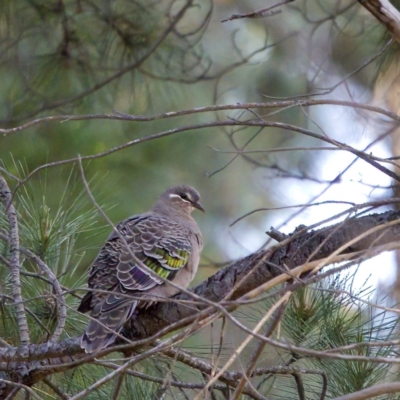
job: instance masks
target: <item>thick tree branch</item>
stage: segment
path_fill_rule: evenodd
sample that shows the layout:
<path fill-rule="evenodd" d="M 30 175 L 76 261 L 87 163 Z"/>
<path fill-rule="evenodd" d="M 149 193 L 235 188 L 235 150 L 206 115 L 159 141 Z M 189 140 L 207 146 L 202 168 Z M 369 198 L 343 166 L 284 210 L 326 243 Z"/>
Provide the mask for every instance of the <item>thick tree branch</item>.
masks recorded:
<path fill-rule="evenodd" d="M 194 293 L 215 302 L 221 301 L 242 278 L 247 276 L 246 281 L 231 295 L 231 300 L 237 299 L 280 274 L 285 267 L 293 269 L 309 261 L 321 259 L 327 257 L 340 247 L 356 237 L 378 225 L 399 219 L 400 213 L 394 212 L 389 212 L 382 214 L 375 214 L 360 218 L 355 218 L 317 231 L 309 232 L 298 236 L 282 247 L 278 246 L 269 258 L 264 259 L 269 250 L 253 254 L 219 271 L 194 289 Z M 148 310 L 142 310 L 138 312 L 137 317 L 130 320 L 129 329 L 125 329 L 124 334 L 131 339 L 139 339 L 150 336 L 156 332 L 172 323 L 192 315 L 197 311 L 206 308 L 204 304 L 195 305 L 188 295 L 182 294 L 175 296 L 175 300 L 187 301 L 191 302 L 190 307 L 177 302 L 160 303 Z M 366 250 L 372 247 L 400 240 L 400 225 L 396 225 L 370 235 L 348 248 L 346 252 Z M 310 256 L 316 251 L 315 255 L 309 260 Z"/>
<path fill-rule="evenodd" d="M 400 44 L 400 12 L 391 4 L 389 0 L 358 0 L 361 5 L 363 6 L 383 24 L 392 35 L 395 40 Z"/>

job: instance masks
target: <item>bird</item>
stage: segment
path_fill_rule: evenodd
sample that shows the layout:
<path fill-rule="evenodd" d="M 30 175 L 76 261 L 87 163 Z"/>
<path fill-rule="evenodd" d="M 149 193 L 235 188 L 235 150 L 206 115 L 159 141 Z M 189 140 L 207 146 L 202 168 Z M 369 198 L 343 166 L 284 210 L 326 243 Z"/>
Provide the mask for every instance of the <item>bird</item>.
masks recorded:
<path fill-rule="evenodd" d="M 100 351 L 113 343 L 126 322 L 132 315 L 136 309 L 147 307 L 160 298 L 171 297 L 180 290 L 167 282 L 171 281 L 186 289 L 196 274 L 203 245 L 201 231 L 191 214 L 194 209 L 206 212 L 200 202 L 200 194 L 193 188 L 186 185 L 178 185 L 165 191 L 148 212 L 130 217 L 117 225 L 99 252 L 91 266 L 88 279 L 89 290 L 82 299 L 77 311 L 85 313 L 90 311 L 90 319 L 80 344 L 87 354 Z"/>

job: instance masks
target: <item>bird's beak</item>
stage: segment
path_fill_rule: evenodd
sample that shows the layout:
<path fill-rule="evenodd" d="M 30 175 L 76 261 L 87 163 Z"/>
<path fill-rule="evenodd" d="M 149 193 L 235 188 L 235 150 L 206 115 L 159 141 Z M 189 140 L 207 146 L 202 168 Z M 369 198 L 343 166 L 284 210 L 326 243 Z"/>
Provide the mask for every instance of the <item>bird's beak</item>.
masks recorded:
<path fill-rule="evenodd" d="M 192 206 L 197 209 L 203 212 L 205 212 L 205 210 L 202 205 L 198 202 L 194 202 L 193 204 L 192 202 Z"/>

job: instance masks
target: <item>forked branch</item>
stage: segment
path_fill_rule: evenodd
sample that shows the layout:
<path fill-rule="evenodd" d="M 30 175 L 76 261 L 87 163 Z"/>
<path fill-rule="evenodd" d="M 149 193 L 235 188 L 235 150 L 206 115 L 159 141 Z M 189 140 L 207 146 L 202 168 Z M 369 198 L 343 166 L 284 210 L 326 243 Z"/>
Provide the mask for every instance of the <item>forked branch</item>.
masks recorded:
<path fill-rule="evenodd" d="M 16 316 L 18 324 L 20 341 L 23 346 L 29 345 L 30 341 L 29 330 L 21 290 L 19 248 L 19 240 L 18 223 L 15 209 L 12 203 L 12 199 L 11 192 L 5 179 L 0 174 L 0 199 L 5 209 L 5 214 L 7 218 L 9 227 L 9 259 L 10 273 L 12 285 L 12 294 L 16 310 Z"/>

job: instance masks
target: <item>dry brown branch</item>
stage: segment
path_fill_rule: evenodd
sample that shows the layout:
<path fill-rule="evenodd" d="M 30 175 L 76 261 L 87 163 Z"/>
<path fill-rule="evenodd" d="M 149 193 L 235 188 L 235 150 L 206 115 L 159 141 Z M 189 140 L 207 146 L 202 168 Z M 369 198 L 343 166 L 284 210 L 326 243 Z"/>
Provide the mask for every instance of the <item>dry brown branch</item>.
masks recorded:
<path fill-rule="evenodd" d="M 400 181 L 400 177 L 395 173 L 378 162 L 373 155 L 367 153 L 346 144 L 309 130 L 293 125 L 279 122 L 261 121 L 257 120 L 235 121 L 228 120 L 192 125 L 172 129 L 147 136 L 127 142 L 123 144 L 99 153 L 91 155 L 62 160 L 41 165 L 32 171 L 23 179 L 18 181 L 14 193 L 25 183 L 41 170 L 77 162 L 86 161 L 104 157 L 136 145 L 184 132 L 195 131 L 200 129 L 216 127 L 248 127 L 271 128 L 277 128 L 291 132 L 296 132 L 306 136 L 314 138 L 332 145 L 353 154 L 383 173 L 397 181 Z M 347 169 L 340 174 L 341 176 Z M 356 161 L 354 160 L 350 165 Z"/>
<path fill-rule="evenodd" d="M 11 192 L 5 179 L 0 174 L 0 199 L 5 209 L 5 215 L 7 216 L 9 227 L 9 236 L 8 234 L 10 250 L 9 251 L 9 260 L 13 299 L 15 304 L 17 320 L 18 324 L 20 341 L 23 346 L 29 345 L 30 341 L 29 332 L 21 290 L 19 248 L 19 240 L 18 225 L 16 211 L 11 200 Z"/>
<path fill-rule="evenodd" d="M 392 35 L 395 40 L 400 44 L 400 12 L 391 4 L 389 0 L 358 0 L 359 3 L 364 7 L 382 23 Z"/>
<path fill-rule="evenodd" d="M 55 293 L 54 297 L 56 300 L 57 325 L 54 331 L 49 340 L 54 342 L 58 341 L 63 331 L 67 317 L 67 311 L 66 304 L 62 288 L 57 278 L 54 274 L 52 270 L 48 267 L 46 263 L 33 253 L 29 250 L 20 248 L 20 251 L 30 258 L 36 263 L 38 267 L 47 278 L 50 283 L 53 287 L 54 293 Z"/>
<path fill-rule="evenodd" d="M 45 378 L 43 381 L 45 384 L 51 388 L 53 392 L 57 394 L 61 399 L 65 400 L 69 400 L 70 398 L 70 396 L 69 396 L 65 393 L 55 384 L 49 379 Z"/>
<path fill-rule="evenodd" d="M 152 115 L 132 115 L 119 113 L 111 114 L 68 115 L 49 116 L 35 119 L 17 127 L 5 129 L 0 129 L 0 133 L 6 135 L 26 130 L 34 126 L 50 122 L 59 122 L 64 123 L 72 121 L 91 120 L 113 120 L 137 122 L 149 122 L 164 119 L 174 118 L 187 115 L 201 114 L 202 113 L 235 110 L 270 109 L 288 109 L 294 107 L 306 107 L 322 105 L 344 106 L 353 109 L 363 110 L 382 115 L 396 122 L 400 122 L 400 116 L 394 112 L 388 110 L 384 108 L 356 102 L 348 101 L 324 99 L 324 100 L 307 99 L 288 100 L 274 101 L 264 103 L 248 103 L 219 105 L 194 108 L 185 110 L 168 112 Z"/>
<path fill-rule="evenodd" d="M 171 358 L 202 372 L 204 374 L 208 376 L 214 376 L 219 370 L 217 367 L 210 364 L 204 360 L 187 353 L 186 351 L 178 350 L 174 348 L 170 348 L 163 351 L 164 354 Z M 240 380 L 242 376 L 242 372 L 228 371 L 223 371 L 218 380 L 232 387 L 236 387 L 238 380 Z M 256 399 L 260 398 L 259 394 L 250 385 L 246 384 L 241 392 L 250 396 Z M 258 376 L 272 372 L 268 369 L 263 369 L 261 368 L 254 371 L 254 375 Z M 200 387 L 204 388 L 205 384 Z"/>
<path fill-rule="evenodd" d="M 166 382 L 165 378 L 156 377 L 136 371 L 128 369 L 125 373 L 128 375 L 140 378 L 146 380 L 158 383 L 162 385 L 166 383 L 171 386 L 175 387 L 191 389 L 203 389 L 207 383 L 201 383 L 178 381 L 170 379 Z M 185 357 L 180 357 L 179 360 L 187 365 L 203 372 L 207 375 L 212 375 L 212 365 L 202 360 L 197 359 L 196 357 L 185 354 Z M 226 384 L 234 387 L 239 376 L 241 376 L 239 372 L 227 372 L 222 375 L 221 381 L 225 382 L 225 384 L 216 384 L 212 387 L 218 390 L 225 391 L 227 388 Z M 174 349 L 168 349 L 163 351 L 164 354 L 169 356 L 175 360 L 181 352 Z M 96 361 L 95 364 L 114 369 L 119 368 L 119 365 L 104 361 Z M 255 391 L 248 387 L 244 387 L 243 393 L 257 399 L 261 400 Z M 266 369 L 256 369 L 257 376 L 270 373 L 270 370 Z M 189 358 L 191 361 L 187 362 Z"/>
<path fill-rule="evenodd" d="M 251 377 L 257 365 L 257 362 L 263 351 L 267 342 L 260 341 L 257 346 L 250 358 L 250 360 L 242 377 L 237 385 L 235 390 L 232 396 L 234 400 L 238 400 L 240 397 L 247 380 Z M 278 324 L 282 316 L 287 304 L 287 302 L 281 305 L 277 310 L 275 314 L 274 318 L 271 322 L 267 327 L 264 334 L 265 337 L 270 337 Z"/>
<path fill-rule="evenodd" d="M 323 400 L 327 389 L 328 379 L 324 371 L 319 370 L 281 366 L 273 366 L 269 367 L 255 368 L 252 372 L 251 377 L 273 374 L 311 374 L 320 375 L 323 381 L 320 399 Z M 186 351 L 178 350 L 171 348 L 163 351 L 164 354 L 189 366 L 194 369 L 198 370 L 209 376 L 215 376 L 213 375 L 220 370 L 204 360 L 187 353 Z M 220 381 L 225 383 L 233 388 L 237 387 L 239 381 L 243 378 L 245 378 L 245 374 L 240 371 L 224 371 L 219 378 Z M 251 395 L 255 398 L 259 397 L 256 391 L 246 382 L 242 391 L 243 394 Z M 200 387 L 196 385 L 196 388 L 203 388 L 204 384 Z"/>
<path fill-rule="evenodd" d="M 361 390 L 354 393 L 349 394 L 335 398 L 334 400 L 364 400 L 374 398 L 378 396 L 393 393 L 400 392 L 400 383 L 396 382 L 386 383 L 380 384 L 367 388 Z"/>
<path fill-rule="evenodd" d="M 31 251 L 20 246 L 19 251 L 31 259 L 36 263 L 38 267 L 47 278 L 45 278 L 39 275 L 26 273 L 21 271 L 21 274 L 31 276 L 37 277 L 52 285 L 55 295 L 51 296 L 56 300 L 57 304 L 57 325 L 53 333 L 50 338 L 51 341 L 57 341 L 60 337 L 63 331 L 65 324 L 67 316 L 66 305 L 63 290 L 58 280 L 51 269 L 47 265 L 47 264 Z M 8 242 L 9 242 L 9 238 L 1 233 L 0 234 L 0 238 Z M 7 265 L 10 264 L 5 260 L 1 260 Z M 2 258 L 0 255 L 0 260 Z"/>
<path fill-rule="evenodd" d="M 230 358 L 218 372 L 212 377 L 203 390 L 196 396 L 195 400 L 200 400 L 206 392 L 212 385 L 232 364 L 238 357 L 253 338 L 254 333 L 258 333 L 258 332 L 262 327 L 281 305 L 286 304 L 290 297 L 292 293 L 288 292 L 278 300 L 259 321 L 256 326 L 253 330 L 234 352 Z"/>
<path fill-rule="evenodd" d="M 19 383 L 7 380 L 1 379 L 0 378 L 0 383 L 4 383 L 18 390 L 13 391 L 15 395 L 20 389 L 23 389 L 27 394 L 31 395 L 34 399 L 41 400 L 43 400 L 35 393 L 36 392 L 29 387 L 29 386 Z M 7 400 L 9 400 L 9 397 L 8 397 L 4 399 Z M 11 400 L 11 396 L 10 399 Z"/>
<path fill-rule="evenodd" d="M 259 18 L 271 16 L 281 12 L 280 10 L 275 10 L 275 7 L 276 8 L 294 1 L 295 0 L 284 0 L 279 3 L 275 4 L 272 6 L 255 11 L 244 14 L 234 14 L 232 15 L 228 18 L 221 20 L 221 22 L 225 22 L 234 20 L 238 19 L 249 18 Z"/>

